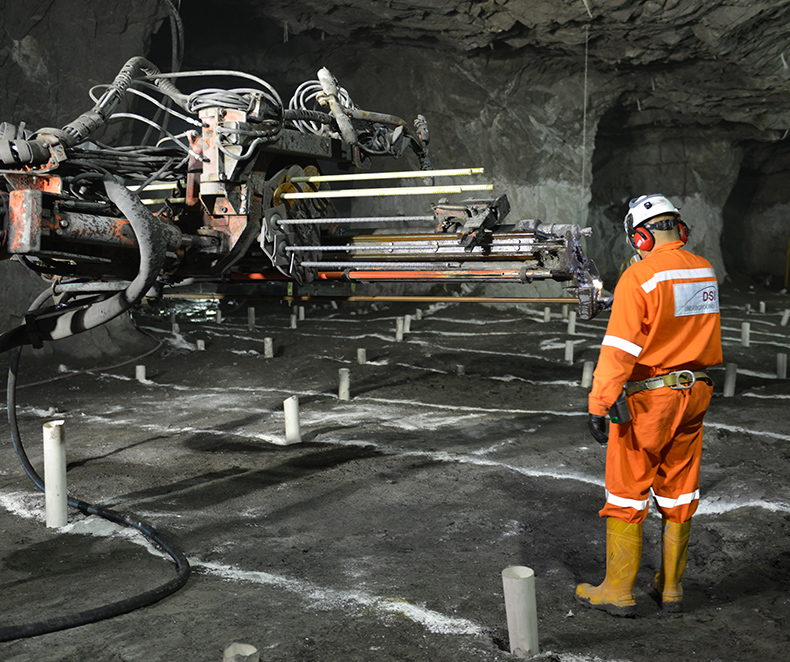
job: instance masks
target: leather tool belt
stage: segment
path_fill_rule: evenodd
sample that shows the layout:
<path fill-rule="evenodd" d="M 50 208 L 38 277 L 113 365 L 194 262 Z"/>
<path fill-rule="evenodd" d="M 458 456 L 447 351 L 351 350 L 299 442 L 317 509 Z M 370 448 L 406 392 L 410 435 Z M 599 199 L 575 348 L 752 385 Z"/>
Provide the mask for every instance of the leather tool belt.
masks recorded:
<path fill-rule="evenodd" d="M 625 393 L 629 395 L 640 392 L 644 390 L 652 390 L 665 387 L 682 390 L 691 388 L 698 381 L 704 381 L 713 386 L 713 381 L 707 373 L 703 371 L 679 370 L 667 374 L 638 381 L 627 382 L 625 386 Z"/>

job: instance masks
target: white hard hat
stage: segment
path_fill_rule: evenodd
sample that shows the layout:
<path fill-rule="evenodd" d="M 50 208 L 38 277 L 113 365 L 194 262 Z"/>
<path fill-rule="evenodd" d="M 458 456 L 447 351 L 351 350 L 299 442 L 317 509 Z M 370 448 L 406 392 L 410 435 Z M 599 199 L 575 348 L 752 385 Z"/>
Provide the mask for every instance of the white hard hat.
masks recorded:
<path fill-rule="evenodd" d="M 631 234 L 635 228 L 655 217 L 667 214 L 672 214 L 679 218 L 680 212 L 668 198 L 661 194 L 649 194 L 632 199 L 629 203 L 629 209 L 624 222 L 626 233 Z"/>

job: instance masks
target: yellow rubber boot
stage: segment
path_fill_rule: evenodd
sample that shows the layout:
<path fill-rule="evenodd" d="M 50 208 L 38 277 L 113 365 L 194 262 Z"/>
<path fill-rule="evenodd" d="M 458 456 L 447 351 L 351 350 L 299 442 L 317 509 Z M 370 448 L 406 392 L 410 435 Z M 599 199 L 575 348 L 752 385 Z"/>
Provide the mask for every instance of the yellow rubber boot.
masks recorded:
<path fill-rule="evenodd" d="M 606 538 L 607 554 L 606 576 L 602 584 L 596 587 L 589 584 L 579 584 L 576 589 L 576 598 L 581 603 L 617 616 L 633 616 L 636 612 L 636 602 L 633 589 L 638 573 L 642 550 L 642 523 L 629 523 L 610 517 L 607 520 L 607 534 Z"/>
<path fill-rule="evenodd" d="M 654 587 L 660 598 L 660 602 L 663 610 L 671 613 L 682 612 L 683 591 L 681 584 L 681 579 L 686 566 L 691 521 L 680 523 L 673 522 L 663 519 L 662 546 L 662 563 L 661 570 L 655 576 Z"/>

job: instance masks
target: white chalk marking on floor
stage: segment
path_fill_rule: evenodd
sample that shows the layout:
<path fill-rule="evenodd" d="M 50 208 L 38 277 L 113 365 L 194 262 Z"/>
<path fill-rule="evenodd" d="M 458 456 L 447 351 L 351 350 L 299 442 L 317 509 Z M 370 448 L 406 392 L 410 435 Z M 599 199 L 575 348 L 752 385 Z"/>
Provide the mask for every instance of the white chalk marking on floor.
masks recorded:
<path fill-rule="evenodd" d="M 561 363 L 559 358 L 553 358 L 544 354 L 539 355 L 537 354 L 506 352 L 499 350 L 489 350 L 470 348 L 449 347 L 431 343 L 414 337 L 410 342 L 415 345 L 420 345 L 425 346 L 433 350 L 440 350 L 458 354 L 458 353 L 469 354 L 469 353 L 491 355 L 505 357 L 513 357 L 523 359 L 536 359 L 545 361 L 551 363 Z M 595 345 L 590 345 L 590 349 L 594 349 Z M 600 344 L 600 337 L 598 341 Z"/>
<path fill-rule="evenodd" d="M 426 455 L 437 456 L 437 459 L 441 459 L 467 464 L 499 468 L 503 468 L 528 477 L 537 478 L 552 478 L 562 480 L 571 480 L 588 484 L 603 488 L 605 487 L 605 481 L 601 478 L 596 478 L 574 473 L 563 473 L 551 470 L 544 470 L 531 467 L 523 467 L 493 460 L 484 459 L 467 455 L 456 455 L 442 452 L 440 453 L 423 453 Z M 415 454 L 424 454 L 419 452 Z M 439 456 L 445 456 L 443 459 Z"/>
<path fill-rule="evenodd" d="M 9 492 L 0 492 L 0 505 L 7 511 L 15 515 L 25 519 L 33 519 L 43 523 L 45 519 L 44 496 L 43 492 L 32 492 L 13 491 Z"/>
<path fill-rule="evenodd" d="M 445 331 L 433 329 L 418 329 L 416 332 L 424 336 L 429 336 L 434 335 L 452 337 L 472 337 L 479 338 L 482 334 L 478 331 L 469 332 L 457 331 Z M 520 329 L 509 331 L 493 331 L 485 330 L 485 337 L 494 336 L 512 336 L 516 335 L 520 336 L 529 335 L 543 335 L 539 330 L 524 331 Z"/>
<path fill-rule="evenodd" d="M 750 392 L 742 393 L 743 397 L 748 397 L 760 399 L 790 399 L 790 395 L 786 394 L 759 394 Z"/>
<path fill-rule="evenodd" d="M 776 327 L 777 323 L 766 320 L 758 319 L 751 316 L 747 318 L 750 324 L 753 325 L 761 324 L 770 327 Z M 779 338 L 785 338 L 786 336 L 780 333 L 773 333 L 770 331 L 758 331 L 752 328 L 752 332 L 764 335 L 773 336 Z M 732 327 L 725 325 L 721 326 L 722 331 L 732 331 L 740 334 L 741 328 L 739 327 Z"/>
<path fill-rule="evenodd" d="M 402 363 L 395 363 L 396 366 L 405 368 L 430 372 L 447 375 L 448 374 L 454 374 L 455 371 L 448 370 L 444 370 L 422 366 L 415 365 Z"/>
<path fill-rule="evenodd" d="M 431 322 L 432 321 L 465 324 L 470 324 L 474 325 L 487 326 L 491 324 L 508 323 L 520 323 L 528 320 L 524 318 L 513 318 L 490 320 L 482 320 L 470 318 L 460 319 L 441 317 L 430 317 Z"/>
<path fill-rule="evenodd" d="M 784 441 L 790 441 L 790 435 L 770 432 L 762 430 L 758 430 L 720 423 L 710 421 L 706 419 L 704 423 L 704 428 L 709 428 L 725 430 L 731 432 L 742 433 L 760 437 L 767 437 Z"/>
<path fill-rule="evenodd" d="M 532 380 L 508 374 L 503 376 L 491 376 L 488 378 L 497 381 L 510 382 L 517 381 L 535 385 L 547 386 L 548 385 L 579 386 L 579 381 L 565 380 Z"/>
<path fill-rule="evenodd" d="M 553 415 L 570 417 L 573 416 L 588 416 L 587 412 L 579 410 L 565 411 L 543 410 L 531 410 L 511 408 L 504 409 L 476 407 L 457 405 L 447 405 L 407 400 L 378 398 L 370 396 L 358 396 L 355 400 L 362 401 L 366 401 L 385 404 L 402 405 L 460 411 L 475 413 L 514 414 L 541 415 Z"/>
<path fill-rule="evenodd" d="M 761 499 L 752 499 L 739 502 L 726 499 L 715 500 L 707 499 L 703 497 L 700 501 L 696 515 L 714 515 L 725 514 L 734 510 L 747 507 L 761 508 L 773 512 L 790 512 L 790 504 L 779 502 L 772 502 Z"/>
<path fill-rule="evenodd" d="M 752 338 L 750 340 L 750 347 L 760 346 L 773 347 L 780 349 L 787 349 L 787 342 L 779 342 L 757 341 Z M 742 342 L 740 336 L 737 338 L 722 338 L 722 345 L 724 348 L 733 347 L 742 347 Z"/>
<path fill-rule="evenodd" d="M 229 565 L 190 559 L 191 565 L 209 575 L 216 576 L 229 581 L 253 583 L 277 587 L 302 596 L 315 604 L 320 608 L 343 608 L 349 606 L 359 606 L 390 614 L 402 615 L 433 633 L 440 634 L 482 636 L 485 632 L 484 628 L 466 619 L 448 616 L 422 606 L 403 600 L 379 597 L 362 591 L 344 590 L 321 587 L 311 582 L 293 579 L 267 572 L 243 570 Z"/>
<path fill-rule="evenodd" d="M 231 349 L 227 350 L 234 354 L 243 356 L 247 356 L 256 357 L 261 356 L 261 353 L 255 350 L 237 350 Z"/>
<path fill-rule="evenodd" d="M 738 367 L 737 373 L 739 374 L 761 378 L 770 379 L 777 379 L 776 372 L 762 372 L 739 368 Z"/>
<path fill-rule="evenodd" d="M 181 333 L 174 333 L 171 331 L 164 337 L 164 341 L 176 349 L 183 349 L 191 351 L 196 351 L 196 345 L 188 342 Z"/>

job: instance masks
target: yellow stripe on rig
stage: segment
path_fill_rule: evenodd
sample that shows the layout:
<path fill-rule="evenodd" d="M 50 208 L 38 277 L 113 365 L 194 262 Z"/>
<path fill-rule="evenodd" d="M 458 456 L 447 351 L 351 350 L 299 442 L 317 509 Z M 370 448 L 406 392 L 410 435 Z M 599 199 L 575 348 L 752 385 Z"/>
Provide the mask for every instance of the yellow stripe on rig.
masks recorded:
<path fill-rule="evenodd" d="M 484 167 L 464 168 L 417 171 L 384 172 L 374 173 L 362 173 L 304 176 L 291 177 L 288 181 L 295 183 L 318 182 L 356 181 L 369 180 L 419 178 L 467 176 L 479 174 L 484 174 Z"/>
<path fill-rule="evenodd" d="M 454 194 L 472 191 L 493 191 L 493 184 L 483 184 L 481 185 L 440 186 L 378 188 L 333 190 L 327 190 L 304 192 L 294 192 L 282 193 L 280 197 L 287 200 L 300 199 L 364 197 L 421 195 L 441 195 Z"/>

